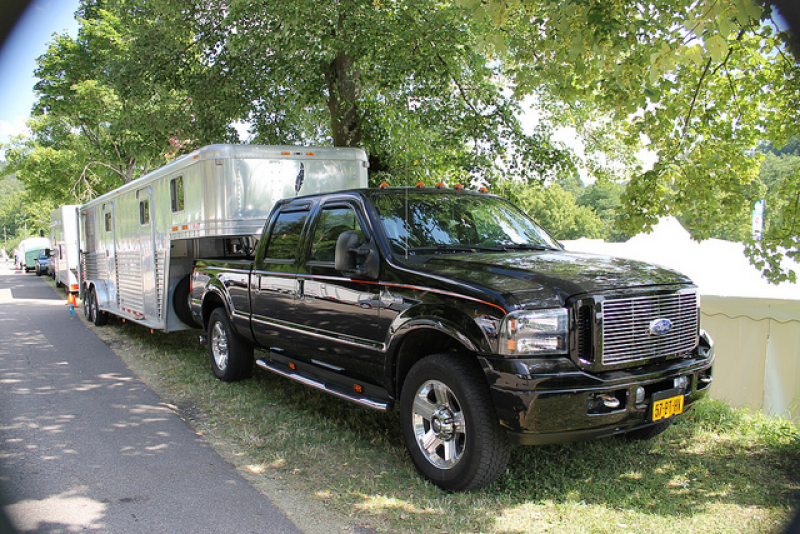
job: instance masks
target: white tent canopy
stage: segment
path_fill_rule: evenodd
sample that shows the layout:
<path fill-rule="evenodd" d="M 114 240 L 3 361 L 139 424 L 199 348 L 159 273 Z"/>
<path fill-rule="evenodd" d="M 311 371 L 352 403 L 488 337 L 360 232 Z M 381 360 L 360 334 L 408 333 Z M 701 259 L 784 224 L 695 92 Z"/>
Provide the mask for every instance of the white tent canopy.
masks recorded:
<path fill-rule="evenodd" d="M 696 242 L 675 218 L 668 217 L 661 220 L 649 234 L 640 234 L 623 243 L 608 243 L 598 240 L 583 239 L 562 242 L 569 250 L 602 254 L 644 261 L 671 268 L 687 275 L 698 285 L 701 295 L 786 300 L 800 300 L 800 285 L 786 282 L 778 285 L 769 283 L 744 255 L 744 244 L 716 239 L 709 239 L 702 242 Z M 800 265 L 785 259 L 785 265 L 800 274 Z"/>

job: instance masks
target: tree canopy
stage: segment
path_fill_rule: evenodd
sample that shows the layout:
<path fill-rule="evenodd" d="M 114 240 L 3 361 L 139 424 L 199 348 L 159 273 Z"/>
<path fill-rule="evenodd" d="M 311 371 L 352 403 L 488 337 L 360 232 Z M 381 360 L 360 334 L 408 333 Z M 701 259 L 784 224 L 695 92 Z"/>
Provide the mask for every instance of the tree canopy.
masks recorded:
<path fill-rule="evenodd" d="M 510 179 L 517 183 L 552 184 L 574 180 L 578 161 L 601 184 L 577 207 L 603 203 L 604 233 L 624 236 L 652 226 L 662 215 L 677 215 L 695 237 L 746 238 L 752 204 L 767 195 L 770 217 L 761 241 L 750 243 L 750 255 L 774 281 L 793 276 L 778 265 L 784 254 L 800 260 L 797 193 L 800 171 L 789 169 L 777 180 L 759 172 L 768 155 L 756 149 L 766 143 L 777 151 L 799 133 L 800 67 L 788 49 L 789 36 L 774 23 L 772 7 L 747 0 L 656 0 L 644 4 L 630 0 L 297 0 L 289 3 L 260 0 L 82 0 L 77 37 L 57 36 L 39 62 L 38 101 L 31 124 L 33 136 L 17 140 L 7 154 L 11 169 L 26 185 L 30 198 L 83 200 L 126 182 L 184 152 L 212 142 L 238 142 L 236 127 L 249 129 L 249 141 L 270 144 L 315 144 L 363 147 L 369 155 L 372 181 L 499 184 Z M 569 126 L 583 146 L 584 157 L 553 140 L 554 130 Z M 652 168 L 645 168 L 635 155 L 645 146 L 658 157 Z M 528 102 L 534 102 L 536 127 L 526 129 L 522 122 Z M 563 202 L 557 187 L 548 202 Z M 588 220 L 582 223 L 585 235 L 595 231 Z"/>
<path fill-rule="evenodd" d="M 532 95 L 551 125 L 573 125 L 586 146 L 588 164 L 597 177 L 627 180 L 619 223 L 628 233 L 652 227 L 662 215 L 677 215 L 695 238 L 741 234 L 754 203 L 761 198 L 764 189 L 759 177 L 760 156 L 755 150 L 759 141 L 768 140 L 778 148 L 800 132 L 800 66 L 789 50 L 790 34 L 779 30 L 770 4 L 758 5 L 748 0 L 721 2 L 714 0 L 656 0 L 645 4 L 631 0 L 465 0 L 476 16 L 493 20 L 497 48 L 502 50 L 518 96 Z M 783 253 L 800 260 L 796 203 L 772 204 L 781 214 L 759 242 L 750 244 L 751 259 L 763 266 L 770 264 L 769 276 L 773 279 L 794 278 L 794 274 L 775 268 Z M 639 168 L 632 157 L 645 139 L 659 158 L 652 169 Z M 796 172 L 777 194 L 791 198 L 797 190 L 798 180 Z"/>

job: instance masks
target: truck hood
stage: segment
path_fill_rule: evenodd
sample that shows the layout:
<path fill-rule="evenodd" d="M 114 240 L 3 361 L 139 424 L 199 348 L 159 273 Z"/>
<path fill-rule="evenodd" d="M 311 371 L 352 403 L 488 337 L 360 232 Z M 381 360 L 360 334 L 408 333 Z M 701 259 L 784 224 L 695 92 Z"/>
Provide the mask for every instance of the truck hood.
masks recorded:
<path fill-rule="evenodd" d="M 691 284 L 691 280 L 684 275 L 672 270 L 643 262 L 597 255 L 560 251 L 542 251 L 544 252 L 460 254 L 432 256 L 416 268 L 431 274 L 448 278 L 473 287 L 477 286 L 514 299 L 521 306 L 535 302 L 539 305 L 562 305 L 568 297 L 580 294 L 591 294 L 616 290 L 658 285 Z"/>

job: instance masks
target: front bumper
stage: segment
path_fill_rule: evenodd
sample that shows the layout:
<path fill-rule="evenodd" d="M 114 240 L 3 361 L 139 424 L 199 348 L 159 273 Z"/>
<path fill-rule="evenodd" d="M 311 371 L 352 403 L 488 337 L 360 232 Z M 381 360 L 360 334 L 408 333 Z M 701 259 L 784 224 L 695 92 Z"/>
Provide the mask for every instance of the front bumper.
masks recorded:
<path fill-rule="evenodd" d="M 626 432 L 653 424 L 652 413 L 653 395 L 676 389 L 683 393 L 684 411 L 707 394 L 712 378 L 714 351 L 712 340 L 703 331 L 699 346 L 691 356 L 621 370 L 593 373 L 578 370 L 567 358 L 528 360 L 486 359 L 485 368 L 494 402 L 501 425 L 505 428 L 512 442 L 523 445 L 549 444 L 598 438 Z M 637 390 L 641 387 L 644 393 L 643 398 L 637 399 Z"/>

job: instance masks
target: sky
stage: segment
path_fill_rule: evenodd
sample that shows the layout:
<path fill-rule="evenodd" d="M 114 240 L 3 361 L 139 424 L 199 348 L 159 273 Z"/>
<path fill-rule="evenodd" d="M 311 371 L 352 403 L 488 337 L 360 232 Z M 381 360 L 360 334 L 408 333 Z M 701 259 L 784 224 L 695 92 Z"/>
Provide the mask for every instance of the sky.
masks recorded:
<path fill-rule="evenodd" d="M 46 52 L 48 44 L 53 40 L 54 34 L 66 33 L 73 37 L 77 36 L 78 24 L 73 17 L 79 6 L 79 0 L 33 0 L 6 41 L 0 53 L 0 144 L 8 142 L 12 136 L 25 132 L 25 124 L 35 100 L 33 89 L 36 79 L 33 74 L 36 67 L 36 59 Z M 0 17 L 4 16 L 4 8 L 0 6 Z"/>

